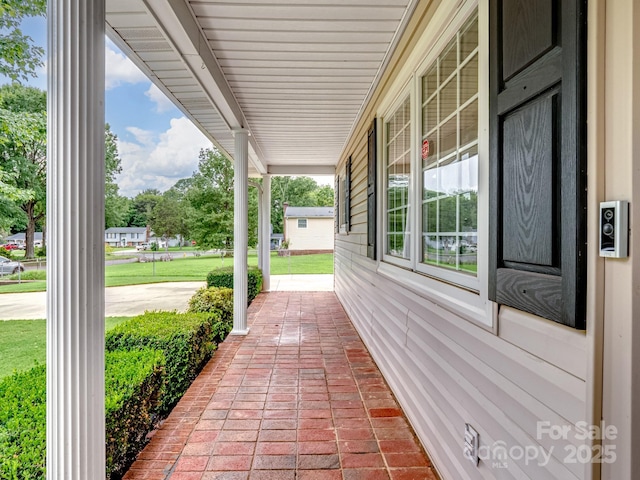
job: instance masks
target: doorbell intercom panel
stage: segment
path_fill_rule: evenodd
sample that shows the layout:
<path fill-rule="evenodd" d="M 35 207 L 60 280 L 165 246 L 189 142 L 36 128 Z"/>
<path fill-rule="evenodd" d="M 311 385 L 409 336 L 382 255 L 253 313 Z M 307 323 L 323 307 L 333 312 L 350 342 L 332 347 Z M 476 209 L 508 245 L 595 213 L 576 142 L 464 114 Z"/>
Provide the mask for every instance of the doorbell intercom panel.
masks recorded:
<path fill-rule="evenodd" d="M 600 203 L 600 256 L 611 258 L 626 258 L 628 255 L 628 202 L 624 201 L 610 201 Z"/>

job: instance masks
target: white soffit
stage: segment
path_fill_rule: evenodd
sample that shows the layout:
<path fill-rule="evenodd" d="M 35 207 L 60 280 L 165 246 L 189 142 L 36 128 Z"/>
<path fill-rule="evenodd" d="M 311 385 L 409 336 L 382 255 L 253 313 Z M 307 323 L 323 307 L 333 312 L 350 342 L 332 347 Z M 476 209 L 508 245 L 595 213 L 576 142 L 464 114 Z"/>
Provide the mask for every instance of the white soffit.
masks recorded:
<path fill-rule="evenodd" d="M 241 126 L 250 129 L 252 173 L 265 173 L 268 166 L 316 166 L 323 170 L 336 165 L 349 134 L 418 0 L 244 0 L 236 2 L 209 0 L 107 0 L 107 20 L 110 36 L 155 83 L 219 146 L 229 154 L 233 154 L 233 137 L 231 129 Z"/>

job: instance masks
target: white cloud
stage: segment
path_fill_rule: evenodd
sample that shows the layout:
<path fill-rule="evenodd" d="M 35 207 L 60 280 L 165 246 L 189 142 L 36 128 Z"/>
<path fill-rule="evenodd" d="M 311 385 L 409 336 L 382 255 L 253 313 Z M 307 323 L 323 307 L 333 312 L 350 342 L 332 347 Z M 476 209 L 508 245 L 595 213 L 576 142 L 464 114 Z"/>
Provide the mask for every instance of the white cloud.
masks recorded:
<path fill-rule="evenodd" d="M 145 94 L 150 100 L 156 104 L 155 111 L 158 113 L 164 113 L 172 110 L 175 106 L 172 101 L 168 99 L 166 95 L 153 83 L 145 93 Z"/>
<path fill-rule="evenodd" d="M 118 141 L 118 148 L 122 163 L 122 171 L 117 180 L 122 195 L 132 197 L 142 190 L 149 188 L 156 188 L 161 191 L 168 189 L 180 179 L 188 177 L 197 169 L 199 151 L 203 148 L 211 148 L 211 142 L 185 117 L 172 119 L 168 130 L 158 135 L 136 127 L 126 128 L 134 137 L 133 141 Z"/>
<path fill-rule="evenodd" d="M 138 68 L 131 60 L 118 50 L 113 43 L 107 40 L 105 48 L 105 89 L 108 90 L 124 84 L 134 84 L 144 82 L 149 82 L 149 80 Z"/>
<path fill-rule="evenodd" d="M 139 128 L 137 127 L 131 126 L 126 128 L 127 131 L 133 135 L 137 143 L 143 146 L 150 147 L 155 146 L 156 137 L 156 133 L 152 131 Z"/>

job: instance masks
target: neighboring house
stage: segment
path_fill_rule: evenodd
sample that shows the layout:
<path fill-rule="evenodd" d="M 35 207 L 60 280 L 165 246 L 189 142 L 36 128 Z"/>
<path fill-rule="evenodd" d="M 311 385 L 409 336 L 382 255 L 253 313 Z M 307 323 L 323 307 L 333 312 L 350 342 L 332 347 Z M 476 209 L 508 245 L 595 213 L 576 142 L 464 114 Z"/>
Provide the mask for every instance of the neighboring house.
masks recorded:
<path fill-rule="evenodd" d="M 289 242 L 289 250 L 296 251 L 332 251 L 334 247 L 334 207 L 299 207 L 287 206 L 284 213 L 284 219 L 285 223 L 284 230 L 285 239 Z"/>
<path fill-rule="evenodd" d="M 280 248 L 282 243 L 284 240 L 284 235 L 280 233 L 272 233 L 270 239 L 270 249 L 272 250 L 276 250 Z"/>
<path fill-rule="evenodd" d="M 26 242 L 26 235 L 23 231 L 22 233 L 18 233 L 7 237 L 5 241 L 7 243 L 15 244 L 20 246 L 24 246 Z M 42 247 L 42 240 L 43 236 L 42 232 L 34 232 L 34 247 Z"/>
<path fill-rule="evenodd" d="M 106 244 L 112 247 L 125 247 L 130 246 L 134 247 L 139 244 L 148 242 L 149 236 L 149 230 L 145 227 L 110 227 L 105 232 L 105 244 Z"/>

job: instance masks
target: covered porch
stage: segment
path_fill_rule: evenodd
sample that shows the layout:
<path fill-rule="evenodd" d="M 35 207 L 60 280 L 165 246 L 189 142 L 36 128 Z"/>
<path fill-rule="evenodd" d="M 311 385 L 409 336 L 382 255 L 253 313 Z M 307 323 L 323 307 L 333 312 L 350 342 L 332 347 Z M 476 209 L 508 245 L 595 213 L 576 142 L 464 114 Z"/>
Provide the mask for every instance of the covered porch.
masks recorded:
<path fill-rule="evenodd" d="M 365 0 L 331 0 L 322 4 L 288 1 L 273 5 L 256 0 L 240 4 L 216 1 L 167 0 L 150 2 L 141 0 L 101 0 L 80 3 L 69 0 L 50 0 L 48 14 L 49 55 L 48 230 L 50 234 L 48 279 L 47 386 L 47 476 L 52 479 L 74 479 L 99 478 L 104 472 L 104 249 L 103 227 L 104 195 L 104 43 L 105 33 L 234 164 L 235 203 L 234 208 L 234 327 L 231 335 L 252 338 L 247 319 L 247 268 L 248 188 L 259 188 L 259 265 L 265 274 L 263 289 L 269 292 L 270 184 L 271 175 L 333 175 L 348 136 L 380 78 L 417 4 L 418 0 L 392 0 L 373 7 Z"/>
<path fill-rule="evenodd" d="M 248 311 L 249 335 L 228 337 L 124 477 L 130 480 L 211 480 L 215 479 L 332 480 L 395 479 L 414 480 L 435 480 L 437 476 L 385 381 L 333 292 L 276 292 L 259 294 Z"/>
<path fill-rule="evenodd" d="M 233 335 L 130 472 L 130 478 L 429 478 L 433 471 L 417 445 L 424 445 L 443 479 L 632 479 L 640 466 L 634 447 L 640 443 L 639 381 L 640 236 L 630 234 L 640 223 L 640 134 L 640 8 L 634 0 L 507 1 L 367 0 L 246 0 L 240 3 L 217 0 L 49 0 L 48 283 L 48 479 L 101 479 L 104 472 L 104 151 L 104 38 L 105 32 L 230 160 L 235 166 L 235 299 Z M 335 294 L 267 294 L 247 312 L 247 190 L 260 176 L 262 269 L 269 272 L 269 183 L 272 175 L 336 175 Z M 600 202 L 617 201 L 630 228 L 620 228 L 630 247 L 615 258 L 600 251 Z M 373 357 L 418 436 L 418 444 L 356 331 Z M 615 436 L 584 435 L 603 424 L 615 426 Z M 567 458 L 570 452 L 585 452 L 586 458 Z M 526 449 L 536 452 L 533 459 L 518 454 Z M 394 448 L 416 463 L 408 466 Z"/>

